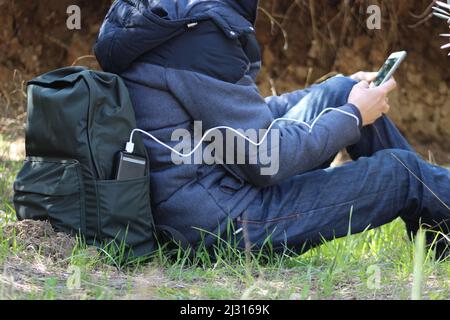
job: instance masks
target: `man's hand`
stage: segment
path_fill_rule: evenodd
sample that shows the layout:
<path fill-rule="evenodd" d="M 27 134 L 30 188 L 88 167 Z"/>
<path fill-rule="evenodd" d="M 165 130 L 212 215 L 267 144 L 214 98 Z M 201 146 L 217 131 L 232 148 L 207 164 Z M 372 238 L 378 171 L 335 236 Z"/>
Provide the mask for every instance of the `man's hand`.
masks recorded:
<path fill-rule="evenodd" d="M 350 76 L 350 78 L 356 81 L 366 81 L 369 83 L 373 82 L 376 78 L 378 74 L 378 72 L 366 72 L 360 71 Z"/>
<path fill-rule="evenodd" d="M 390 108 L 388 101 L 387 95 L 396 88 L 397 85 L 395 80 L 392 77 L 391 80 L 376 88 L 370 88 L 368 82 L 364 80 L 355 85 L 350 94 L 348 102 L 356 106 L 360 111 L 363 121 L 363 127 L 372 124 L 384 114 L 389 112 Z"/>

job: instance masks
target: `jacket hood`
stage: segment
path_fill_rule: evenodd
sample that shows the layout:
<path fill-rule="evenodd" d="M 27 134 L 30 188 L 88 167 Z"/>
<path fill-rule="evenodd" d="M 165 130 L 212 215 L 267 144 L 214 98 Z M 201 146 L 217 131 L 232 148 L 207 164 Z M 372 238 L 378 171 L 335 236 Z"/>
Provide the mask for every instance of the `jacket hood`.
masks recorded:
<path fill-rule="evenodd" d="M 255 24 L 256 21 L 258 4 L 259 0 L 223 0 L 223 2 L 224 2 L 232 7 L 243 16 L 253 24 Z"/>
<path fill-rule="evenodd" d="M 254 24 L 256 20 L 258 4 L 259 0 L 155 0 L 148 0 L 143 3 L 148 2 L 151 6 L 153 2 L 156 7 L 160 7 L 165 9 L 167 13 L 170 18 L 175 19 L 179 18 L 188 13 L 191 9 L 197 5 L 213 6 L 219 3 L 225 4 L 229 6 L 235 10 L 253 24 Z"/>
<path fill-rule="evenodd" d="M 255 33 L 253 26 L 256 18 L 258 0 L 120 0 L 116 0 L 110 9 L 100 30 L 94 49 L 97 59 L 104 70 L 109 72 L 120 73 L 126 69 L 139 57 L 184 32 L 193 24 L 210 19 L 230 38 L 237 38 L 246 33 Z"/>

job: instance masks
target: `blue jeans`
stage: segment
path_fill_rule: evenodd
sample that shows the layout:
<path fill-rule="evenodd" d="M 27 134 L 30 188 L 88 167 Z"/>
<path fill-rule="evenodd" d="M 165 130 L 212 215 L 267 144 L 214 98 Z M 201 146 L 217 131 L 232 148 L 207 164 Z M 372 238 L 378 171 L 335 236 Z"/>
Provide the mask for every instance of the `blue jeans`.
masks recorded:
<path fill-rule="evenodd" d="M 363 128 L 361 139 L 356 145 L 348 146 L 347 150 L 354 161 L 341 167 L 329 168 L 332 159 L 326 163 L 318 163 L 316 170 L 294 177 L 278 185 L 262 189 L 258 196 L 243 215 L 236 220 L 237 228 L 245 229 L 240 236 L 239 246 L 244 248 L 246 244 L 255 249 L 260 249 L 269 235 L 273 249 L 279 251 L 288 248 L 300 253 L 320 244 L 325 240 L 331 240 L 381 226 L 401 217 L 405 223 L 409 235 L 414 234 L 422 224 L 449 234 L 450 216 L 450 171 L 441 167 L 432 165 L 421 159 L 387 116 L 383 116 L 373 125 Z M 343 77 L 333 78 L 322 84 L 315 87 L 285 116 L 290 117 L 294 116 L 304 121 L 312 121 L 325 107 L 338 107 L 346 103 L 350 92 L 356 82 Z"/>

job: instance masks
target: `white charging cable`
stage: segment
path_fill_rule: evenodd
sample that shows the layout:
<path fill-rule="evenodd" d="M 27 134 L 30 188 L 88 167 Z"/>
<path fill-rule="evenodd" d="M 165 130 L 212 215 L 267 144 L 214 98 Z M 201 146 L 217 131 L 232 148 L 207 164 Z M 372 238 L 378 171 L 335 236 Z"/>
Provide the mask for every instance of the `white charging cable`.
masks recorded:
<path fill-rule="evenodd" d="M 320 117 L 327 112 L 332 110 L 337 111 L 351 117 L 355 119 L 359 128 L 360 124 L 360 119 L 355 115 L 340 109 L 332 108 L 325 108 L 312 123 L 311 125 L 305 122 L 296 119 L 286 118 L 282 118 L 276 119 L 272 122 L 267 131 L 259 143 L 253 141 L 237 130 L 233 128 L 226 126 L 221 126 L 209 129 L 205 133 L 202 138 L 196 146 L 191 152 L 187 154 L 183 154 L 174 149 L 151 134 L 147 132 L 140 129 L 134 129 L 131 133 L 129 141 L 126 145 L 126 153 L 133 153 L 135 146 L 133 142 L 134 134 L 138 132 L 143 134 L 151 138 L 158 143 L 171 151 L 181 157 L 190 157 L 201 146 L 203 142 L 212 131 L 217 130 L 223 129 L 230 130 L 249 142 L 250 143 L 256 146 L 260 146 L 265 140 L 269 132 L 273 128 L 274 124 L 280 121 L 288 121 L 297 123 L 302 124 L 309 128 L 309 133 L 311 133 L 313 129 Z M 450 207 L 429 187 L 416 175 L 399 159 L 393 154 L 391 155 L 398 160 L 408 171 L 432 193 L 446 208 L 450 210 Z"/>
<path fill-rule="evenodd" d="M 359 128 L 360 120 L 357 116 L 353 114 L 340 109 L 334 108 L 327 108 L 322 111 L 312 123 L 311 125 L 305 122 L 296 119 L 288 118 L 279 118 L 274 120 L 269 127 L 260 142 L 255 142 L 236 129 L 226 126 L 220 126 L 212 128 L 206 131 L 202 138 L 195 147 L 192 151 L 187 154 L 183 154 L 174 149 L 151 134 L 143 130 L 139 129 L 134 129 L 131 133 L 129 141 L 126 145 L 126 152 L 130 154 L 134 152 L 134 148 L 135 146 L 133 142 L 134 134 L 138 132 L 143 134 L 149 137 L 158 143 L 171 151 L 181 157 L 188 157 L 192 156 L 195 152 L 202 144 L 211 132 L 222 129 L 229 130 L 235 133 L 255 146 L 260 146 L 264 142 L 273 126 L 280 121 L 287 121 L 302 124 L 309 128 L 309 133 L 311 133 L 318 120 L 328 111 L 337 111 L 351 117 L 355 119 Z"/>

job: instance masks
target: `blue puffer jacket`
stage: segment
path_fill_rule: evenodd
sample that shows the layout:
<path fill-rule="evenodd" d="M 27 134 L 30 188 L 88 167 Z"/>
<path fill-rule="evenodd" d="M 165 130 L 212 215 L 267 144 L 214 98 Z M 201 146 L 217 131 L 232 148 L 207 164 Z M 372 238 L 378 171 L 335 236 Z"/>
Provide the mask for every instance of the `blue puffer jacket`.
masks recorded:
<path fill-rule="evenodd" d="M 171 146 L 177 145 L 180 141 L 172 141 L 172 133 L 179 128 L 193 131 L 194 121 L 202 121 L 203 132 L 215 126 L 228 126 L 238 129 L 267 129 L 274 119 L 281 117 L 307 94 L 308 90 L 298 91 L 277 97 L 262 98 L 255 84 L 255 79 L 261 65 L 258 45 L 255 36 L 254 23 L 257 7 L 257 0 L 176 0 L 118 0 L 112 6 L 101 29 L 95 48 L 96 55 L 102 67 L 107 71 L 119 74 L 125 81 L 135 108 L 138 126 Z M 149 138 L 145 140 L 151 161 L 152 202 L 156 223 L 175 227 L 194 245 L 199 239 L 198 229 L 214 232 L 225 229 L 228 219 L 234 219 L 244 212 L 261 190 L 316 167 L 341 149 L 359 140 L 360 132 L 356 120 L 342 113 L 333 111 L 321 117 L 312 133 L 303 125 L 292 123 L 276 126 L 279 131 L 279 172 L 272 175 L 263 175 L 261 170 L 263 166 L 259 161 L 252 164 L 174 164 L 169 150 Z M 352 105 L 343 105 L 341 110 L 360 116 Z"/>

